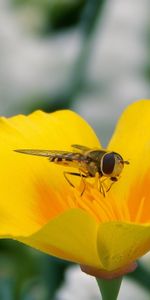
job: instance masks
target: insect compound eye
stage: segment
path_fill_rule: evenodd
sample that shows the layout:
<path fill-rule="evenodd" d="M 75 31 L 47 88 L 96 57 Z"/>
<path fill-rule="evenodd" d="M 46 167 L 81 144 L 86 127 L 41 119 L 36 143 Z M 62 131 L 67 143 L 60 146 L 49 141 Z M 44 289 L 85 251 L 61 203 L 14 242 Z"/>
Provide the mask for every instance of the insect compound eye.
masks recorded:
<path fill-rule="evenodd" d="M 113 172 L 115 165 L 115 156 L 113 152 L 109 153 L 108 153 L 103 156 L 102 165 L 101 164 L 102 172 L 102 173 L 108 175 L 112 173 L 113 173 Z"/>

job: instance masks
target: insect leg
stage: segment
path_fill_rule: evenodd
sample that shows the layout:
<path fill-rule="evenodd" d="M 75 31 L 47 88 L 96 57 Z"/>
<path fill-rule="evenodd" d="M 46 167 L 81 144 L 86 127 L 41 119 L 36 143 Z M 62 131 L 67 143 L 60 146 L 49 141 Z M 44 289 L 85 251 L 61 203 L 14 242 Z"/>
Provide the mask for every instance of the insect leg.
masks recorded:
<path fill-rule="evenodd" d="M 104 183 L 100 181 L 100 189 L 99 189 L 101 194 L 105 197 L 106 195 L 105 186 L 104 188 Z"/>
<path fill-rule="evenodd" d="M 98 189 L 101 194 L 105 197 L 106 193 L 105 191 L 104 182 L 106 179 L 101 180 L 101 176 L 102 177 L 98 172 L 95 174 L 95 181 L 94 185 L 96 189 Z"/>
<path fill-rule="evenodd" d="M 106 197 L 107 187 L 105 183 L 105 182 L 107 179 L 108 178 L 104 178 L 102 181 L 100 177 L 99 181 L 100 187 L 99 189 L 101 194 L 105 197 Z"/>
<path fill-rule="evenodd" d="M 100 177 L 98 172 L 96 172 L 95 177 L 94 187 L 98 189 L 99 191 L 100 185 Z"/>
<path fill-rule="evenodd" d="M 81 173 L 80 175 L 81 175 L 82 180 L 84 187 L 83 185 L 83 189 L 80 195 L 81 196 L 82 196 L 85 190 L 86 186 L 84 178 L 87 178 L 88 176 Z"/>
<path fill-rule="evenodd" d="M 109 187 L 106 191 L 107 192 L 111 189 L 112 185 L 118 180 L 116 177 L 113 177 L 111 178 L 112 182 Z"/>
<path fill-rule="evenodd" d="M 80 176 L 78 177 L 86 178 L 87 176 L 83 174 L 74 172 L 66 172 L 66 171 L 63 173 L 65 178 L 69 184 L 73 187 L 75 187 L 72 183 L 68 178 L 67 175 Z"/>

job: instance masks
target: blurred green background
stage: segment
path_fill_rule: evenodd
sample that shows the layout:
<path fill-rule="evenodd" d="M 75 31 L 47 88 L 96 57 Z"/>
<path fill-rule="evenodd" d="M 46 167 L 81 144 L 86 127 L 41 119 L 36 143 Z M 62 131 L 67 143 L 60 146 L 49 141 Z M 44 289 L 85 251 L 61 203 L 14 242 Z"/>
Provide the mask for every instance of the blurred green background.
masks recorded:
<path fill-rule="evenodd" d="M 86 118 L 96 131 L 105 147 L 113 131 L 116 122 L 123 109 L 130 103 L 140 98 L 149 98 L 150 92 L 149 81 L 150 77 L 149 44 L 150 39 L 149 32 L 149 13 L 150 4 L 148 0 L 61 0 L 0 0 L 0 114 L 7 116 L 20 113 L 27 114 L 38 108 L 49 112 L 58 109 L 69 108 L 76 111 Z M 61 300 L 84 299 L 83 294 L 68 298 L 57 294 L 59 288 L 64 282 L 65 272 L 72 264 L 61 261 L 22 245 L 14 241 L 0 240 L 0 300 L 45 300 L 56 299 Z M 122 294 L 120 300 L 142 299 L 143 300 L 150 299 L 150 257 L 141 260 L 139 267 L 134 273 L 127 277 L 136 291 L 138 285 L 141 289 L 143 294 L 135 297 L 134 293 Z M 94 299 L 90 293 L 86 295 L 85 299 Z"/>

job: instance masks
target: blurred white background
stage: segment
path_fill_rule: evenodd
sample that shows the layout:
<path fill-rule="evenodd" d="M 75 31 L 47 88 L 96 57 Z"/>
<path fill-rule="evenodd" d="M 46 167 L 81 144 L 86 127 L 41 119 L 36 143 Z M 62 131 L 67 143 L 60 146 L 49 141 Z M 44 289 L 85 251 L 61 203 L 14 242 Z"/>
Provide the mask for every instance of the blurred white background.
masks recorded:
<path fill-rule="evenodd" d="M 64 283 L 58 292 L 56 296 L 56 300 L 75 300 L 79 299 L 86 300 L 92 300 L 103 299 L 100 296 L 99 289 L 96 282 L 95 278 L 92 277 L 82 272 L 78 266 L 74 266 L 74 267 L 69 268 L 67 272 L 66 271 L 65 281 Z M 118 295 L 118 300 L 131 300 L 135 299 L 144 300 L 149 300 L 150 298 L 149 292 L 140 287 L 137 283 L 133 282 L 128 279 L 124 278 L 121 286 L 119 296 Z"/>
<path fill-rule="evenodd" d="M 150 4 L 148 0 L 107 0 L 104 5 L 102 17 L 97 22 L 96 26 L 88 52 L 88 57 L 84 72 L 84 84 L 74 97 L 72 108 L 82 114 L 93 126 L 106 144 L 116 121 L 124 107 L 129 103 L 141 98 L 149 98 L 150 90 L 149 83 L 149 79 L 146 72 L 149 66 L 149 43 L 148 39 L 149 19 L 149 8 Z M 52 95 L 60 91 L 60 103 L 61 101 L 61 94 L 70 84 L 70 78 L 73 72 L 74 66 L 82 49 L 82 35 L 78 26 L 70 29 L 45 36 L 40 36 L 36 34 L 36 30 L 41 26 L 43 20 L 38 10 L 35 10 L 35 6 L 25 5 L 16 9 L 12 8 L 12 0 L 0 0 L 0 83 L 0 113 L 6 115 L 22 112 L 25 105 L 32 101 L 36 104 L 36 99 L 41 99 L 41 103 L 51 101 L 44 96 Z"/>

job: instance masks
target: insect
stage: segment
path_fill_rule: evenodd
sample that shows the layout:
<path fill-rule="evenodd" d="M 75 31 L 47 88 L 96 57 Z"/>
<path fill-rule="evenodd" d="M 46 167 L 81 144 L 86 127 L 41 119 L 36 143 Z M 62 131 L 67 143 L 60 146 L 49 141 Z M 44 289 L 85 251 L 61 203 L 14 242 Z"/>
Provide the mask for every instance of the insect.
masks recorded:
<path fill-rule="evenodd" d="M 87 178 L 93 177 L 98 178 L 99 186 L 99 191 L 105 196 L 110 189 L 113 183 L 117 181 L 122 171 L 125 164 L 129 164 L 129 162 L 123 159 L 121 155 L 115 152 L 109 152 L 105 150 L 101 149 L 92 149 L 82 145 L 75 144 L 71 146 L 75 149 L 71 152 L 67 151 L 52 150 L 22 149 L 17 149 L 13 151 L 25 154 L 32 155 L 48 157 L 49 161 L 63 166 L 73 167 L 79 170 L 76 172 L 71 172 L 65 171 L 64 176 L 68 183 L 73 187 L 75 186 L 73 184 L 68 177 L 68 175 L 77 176 L 81 177 L 82 179 Z M 108 177 L 111 181 L 109 188 L 106 188 L 104 182 Z M 83 190 L 81 195 L 83 194 L 84 190 Z M 85 190 L 85 183 L 84 188 Z"/>

